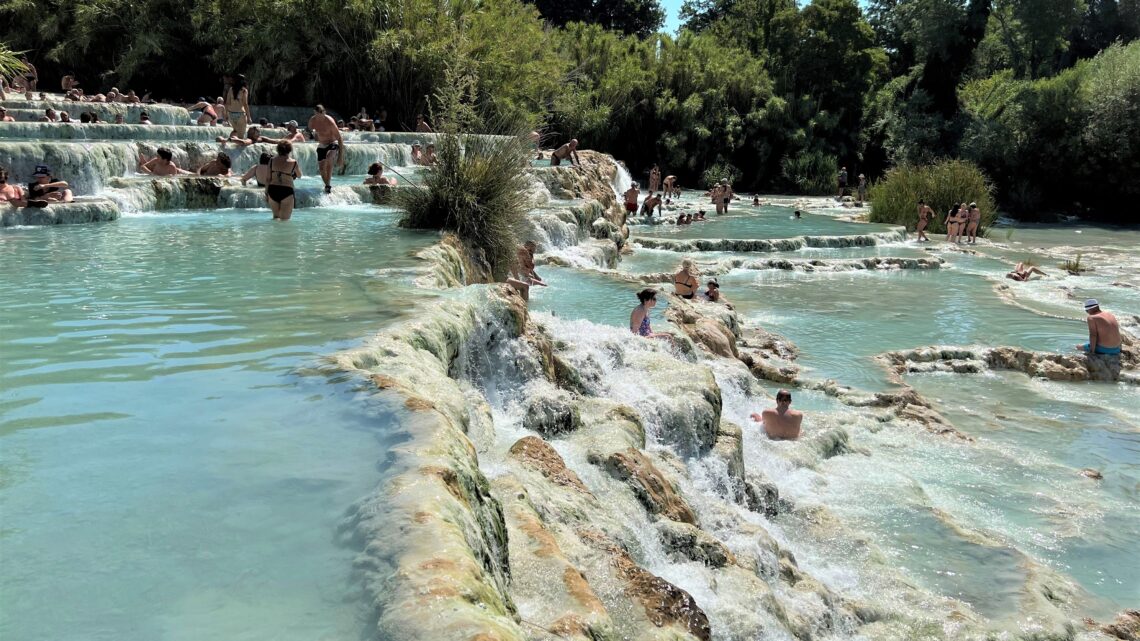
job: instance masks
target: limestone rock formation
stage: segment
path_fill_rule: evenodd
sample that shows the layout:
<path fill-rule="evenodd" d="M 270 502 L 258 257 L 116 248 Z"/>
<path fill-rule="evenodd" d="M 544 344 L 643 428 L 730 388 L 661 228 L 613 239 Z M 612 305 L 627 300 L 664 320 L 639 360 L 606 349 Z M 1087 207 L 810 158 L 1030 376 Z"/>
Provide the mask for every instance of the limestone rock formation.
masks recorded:
<path fill-rule="evenodd" d="M 692 525 L 663 518 L 656 525 L 665 548 L 670 554 L 683 559 L 699 562 L 709 566 L 719 568 L 735 562 L 733 554 L 719 541 L 712 536 Z"/>
<path fill-rule="evenodd" d="M 553 436 L 574 431 L 581 426 L 581 415 L 576 400 L 566 391 L 554 388 L 533 395 L 527 399 L 523 423 L 524 428 L 538 432 L 546 436 Z"/>
<path fill-rule="evenodd" d="M 55 203 L 43 208 L 25 208 L 5 207 L 0 216 L 0 227 L 19 226 L 37 226 L 117 221 L 120 216 L 119 207 L 110 200 L 91 198 L 82 198 L 70 203 Z"/>
<path fill-rule="evenodd" d="M 510 449 L 508 455 L 522 464 L 541 473 L 545 478 L 558 485 L 569 487 L 584 493 L 591 493 L 574 471 L 567 468 L 561 456 L 547 443 L 537 436 L 527 436 L 516 442 Z"/>
<path fill-rule="evenodd" d="M 696 515 L 685 500 L 645 454 L 632 447 L 622 452 L 613 453 L 601 463 L 611 476 L 627 484 L 640 502 L 650 513 L 660 515 L 673 520 L 695 525 L 697 521 Z"/>

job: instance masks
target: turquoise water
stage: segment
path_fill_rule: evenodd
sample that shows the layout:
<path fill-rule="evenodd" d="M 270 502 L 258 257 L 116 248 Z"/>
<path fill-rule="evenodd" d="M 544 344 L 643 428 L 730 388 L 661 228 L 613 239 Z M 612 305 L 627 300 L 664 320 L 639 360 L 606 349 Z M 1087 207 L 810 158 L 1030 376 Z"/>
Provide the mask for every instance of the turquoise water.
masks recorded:
<path fill-rule="evenodd" d="M 291 639 L 356 638 L 366 630 L 368 610 L 350 573 L 355 550 L 338 540 L 337 527 L 348 506 L 374 489 L 387 445 L 384 426 L 395 420 L 385 408 L 360 404 L 349 387 L 296 373 L 298 369 L 407 315 L 416 297 L 408 297 L 416 262 L 409 253 L 434 241 L 434 236 L 397 230 L 392 211 L 361 208 L 298 211 L 289 225 L 270 222 L 268 212 L 233 214 L 194 212 L 125 217 L 115 224 L 8 230 L 0 235 L 3 351 L 0 403 L 0 486 L 3 508 L 0 638 L 17 639 L 110 639 Z"/>
<path fill-rule="evenodd" d="M 687 225 L 664 224 L 650 225 L 635 225 L 631 229 L 635 236 L 687 239 L 723 238 L 740 239 L 765 238 L 786 238 L 804 235 L 856 235 L 890 231 L 892 227 L 888 225 L 846 222 L 830 216 L 805 213 L 799 220 L 793 217 L 791 208 L 768 206 L 752 208 L 751 204 L 731 210 L 729 214 L 718 216 L 713 213 L 707 213 L 708 220 Z M 666 211 L 666 218 L 676 219 L 677 213 Z"/>

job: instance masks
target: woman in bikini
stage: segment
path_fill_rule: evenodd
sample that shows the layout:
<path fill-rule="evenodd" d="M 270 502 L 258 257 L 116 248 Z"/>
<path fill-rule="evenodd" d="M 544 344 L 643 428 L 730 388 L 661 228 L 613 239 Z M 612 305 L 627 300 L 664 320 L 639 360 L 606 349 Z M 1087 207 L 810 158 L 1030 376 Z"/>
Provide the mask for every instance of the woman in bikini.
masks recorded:
<path fill-rule="evenodd" d="M 303 175 L 297 161 L 291 158 L 292 144 L 287 141 L 282 141 L 277 144 L 277 156 L 272 159 L 269 164 L 269 178 L 266 190 L 266 196 L 273 214 L 274 220 L 288 221 L 291 217 L 295 202 L 294 181 Z"/>
<path fill-rule="evenodd" d="M 966 231 L 968 239 L 967 243 L 976 244 L 976 238 L 978 229 L 980 225 L 981 213 L 976 203 L 972 202 L 969 205 Z"/>
<path fill-rule="evenodd" d="M 657 291 L 648 287 L 637 294 L 640 304 L 632 311 L 630 319 L 630 332 L 636 335 L 649 338 L 663 339 L 672 341 L 674 336 L 664 333 L 656 333 L 652 331 L 649 316 L 649 311 L 656 306 L 656 299 Z"/>
<path fill-rule="evenodd" d="M 196 125 L 217 125 L 218 115 L 213 104 L 207 101 L 204 97 L 200 97 L 198 102 L 188 108 L 188 111 L 201 111 L 201 115 L 196 120 Z"/>
<path fill-rule="evenodd" d="M 925 230 L 933 217 L 934 212 L 922 199 L 918 202 L 918 221 L 916 227 L 916 233 L 918 237 L 918 242 L 928 242 L 929 238 L 925 234 Z"/>
<path fill-rule="evenodd" d="M 949 209 L 944 222 L 946 229 L 946 242 L 954 242 L 958 233 L 957 213 L 961 204 L 958 203 Z"/>
<path fill-rule="evenodd" d="M 686 257 L 682 262 L 680 270 L 673 275 L 673 282 L 675 289 L 675 294 L 687 300 L 692 300 L 696 294 L 699 287 L 699 283 L 695 275 L 695 269 L 693 261 Z"/>

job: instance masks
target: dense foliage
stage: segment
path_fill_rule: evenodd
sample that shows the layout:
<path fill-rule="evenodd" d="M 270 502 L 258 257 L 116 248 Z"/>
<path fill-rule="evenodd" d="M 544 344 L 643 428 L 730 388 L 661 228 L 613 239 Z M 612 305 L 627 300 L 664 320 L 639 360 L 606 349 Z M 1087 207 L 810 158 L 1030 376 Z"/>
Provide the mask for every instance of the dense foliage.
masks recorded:
<path fill-rule="evenodd" d="M 657 33 L 663 15 L 658 0 L 346 0 L 254 0 L 237 4 L 211 0 L 86 0 L 8 0 L 0 6 L 0 39 L 12 50 L 27 50 L 46 81 L 73 72 L 88 91 L 129 88 L 183 101 L 219 93 L 221 72 L 242 72 L 249 78 L 254 103 L 303 104 L 321 101 L 345 114 L 387 108 L 389 124 L 407 128 L 445 80 L 449 61 L 464 60 L 479 110 L 494 119 L 545 128 L 550 143 L 577 136 L 584 146 L 612 152 L 642 177 L 655 162 L 686 186 L 700 186 L 708 173 L 737 177 L 736 189 L 828 193 L 839 165 L 878 180 L 891 165 L 920 165 L 947 158 L 972 159 L 990 178 L 1002 209 L 1023 216 L 1075 211 L 1124 221 L 1138 215 L 1121 206 L 1136 197 L 1140 144 L 1136 120 L 1140 0 L 871 0 L 865 13 L 854 0 L 687 0 L 681 13 L 686 25 L 677 37 Z"/>
<path fill-rule="evenodd" d="M 982 214 L 979 234 L 984 233 L 997 217 L 990 186 L 981 172 L 970 162 L 949 160 L 921 166 L 901 165 L 889 170 L 883 179 L 871 187 L 870 194 L 872 205 L 870 221 L 903 225 L 910 231 L 915 230 L 918 219 L 918 202 L 922 199 L 934 212 L 934 218 L 927 229 L 930 233 L 945 233 L 943 221 L 952 206 L 976 202 Z"/>

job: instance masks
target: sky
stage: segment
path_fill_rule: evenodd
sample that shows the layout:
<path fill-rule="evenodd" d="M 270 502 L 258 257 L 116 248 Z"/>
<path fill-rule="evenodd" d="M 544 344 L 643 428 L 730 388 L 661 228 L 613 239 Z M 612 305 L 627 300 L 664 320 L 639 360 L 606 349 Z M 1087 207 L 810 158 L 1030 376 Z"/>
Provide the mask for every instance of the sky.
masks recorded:
<path fill-rule="evenodd" d="M 675 34 L 680 25 L 679 15 L 683 0 L 659 0 L 666 13 L 666 17 L 663 29 L 666 33 Z"/>

